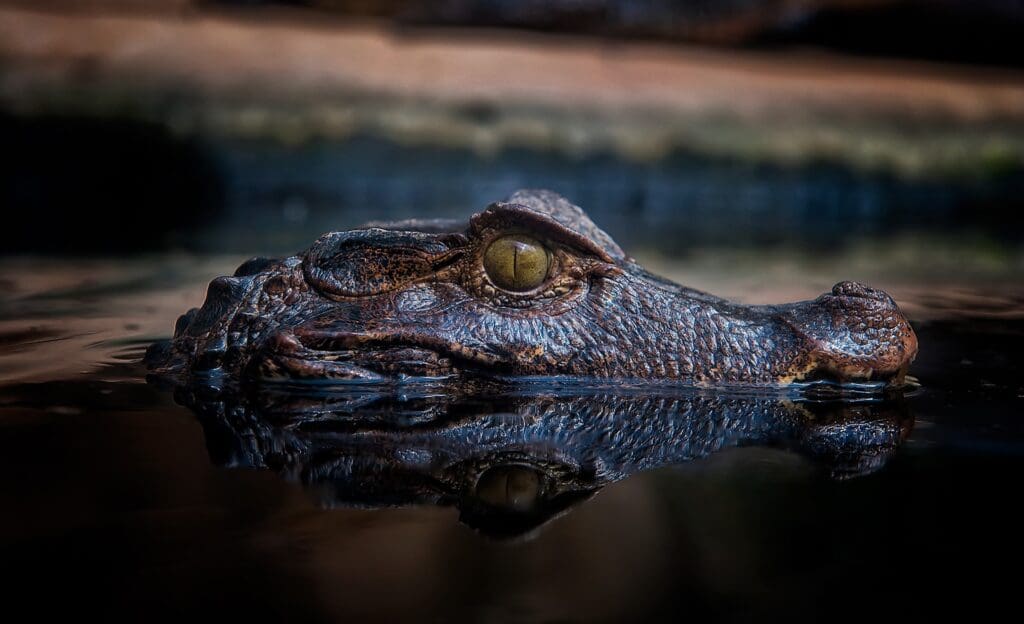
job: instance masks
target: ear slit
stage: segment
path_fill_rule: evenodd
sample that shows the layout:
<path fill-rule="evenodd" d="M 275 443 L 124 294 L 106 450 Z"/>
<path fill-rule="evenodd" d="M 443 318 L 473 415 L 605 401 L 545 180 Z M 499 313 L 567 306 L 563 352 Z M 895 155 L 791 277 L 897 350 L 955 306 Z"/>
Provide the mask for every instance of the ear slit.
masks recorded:
<path fill-rule="evenodd" d="M 453 249 L 433 260 L 432 267 L 434 272 L 440 271 L 449 267 L 457 263 L 465 254 L 465 250 L 461 248 Z"/>

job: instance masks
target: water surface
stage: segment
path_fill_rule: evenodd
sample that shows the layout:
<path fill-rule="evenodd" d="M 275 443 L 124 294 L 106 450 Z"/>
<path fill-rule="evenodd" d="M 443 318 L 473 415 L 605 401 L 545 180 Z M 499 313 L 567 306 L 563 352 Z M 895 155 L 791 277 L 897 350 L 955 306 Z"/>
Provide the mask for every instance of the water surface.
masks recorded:
<path fill-rule="evenodd" d="M 10 576 L 4 594 L 39 614 L 103 614 L 127 619 L 230 618 L 336 620 L 600 621 L 697 618 L 720 620 L 869 618 L 997 609 L 1013 600 L 1021 518 L 1017 501 L 1024 454 L 1023 299 L 1015 281 L 931 285 L 890 274 L 888 287 L 914 319 L 922 350 L 912 370 L 922 387 L 899 400 L 813 408 L 817 425 L 792 425 L 801 408 L 777 397 L 663 396 L 634 389 L 603 388 L 598 397 L 523 392 L 452 401 L 429 394 L 327 400 L 285 396 L 271 403 L 185 394 L 146 382 L 138 360 L 150 340 L 168 336 L 176 314 L 199 302 L 208 279 L 237 265 L 237 257 L 160 255 L 127 259 L 72 260 L 8 257 L 0 266 L 0 491 L 4 492 L 0 549 Z M 748 302 L 811 296 L 834 276 L 762 263 L 756 274 L 679 263 L 666 267 L 673 276 Z M 843 436 L 876 436 L 868 457 L 852 456 Z M 528 453 L 508 455 L 508 437 L 529 441 Z M 370 420 L 370 434 L 357 433 Z"/>

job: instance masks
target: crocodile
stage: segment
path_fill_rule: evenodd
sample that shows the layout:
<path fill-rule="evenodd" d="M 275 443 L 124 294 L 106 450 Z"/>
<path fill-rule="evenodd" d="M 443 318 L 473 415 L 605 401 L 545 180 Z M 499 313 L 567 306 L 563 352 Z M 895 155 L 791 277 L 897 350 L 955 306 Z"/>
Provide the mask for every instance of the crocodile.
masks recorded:
<path fill-rule="evenodd" d="M 282 259 L 255 258 L 210 283 L 204 304 L 178 318 L 172 339 L 151 345 L 144 360 L 153 373 L 171 375 L 217 375 L 240 380 L 302 382 L 373 382 L 472 375 L 609 379 L 709 386 L 776 386 L 815 381 L 901 385 L 918 349 L 916 334 L 890 295 L 860 283 L 845 280 L 814 300 L 776 305 L 742 305 L 654 276 L 629 256 L 577 206 L 551 191 L 523 190 L 490 205 L 464 222 L 440 220 L 371 224 L 363 228 L 324 234 L 303 252 Z"/>

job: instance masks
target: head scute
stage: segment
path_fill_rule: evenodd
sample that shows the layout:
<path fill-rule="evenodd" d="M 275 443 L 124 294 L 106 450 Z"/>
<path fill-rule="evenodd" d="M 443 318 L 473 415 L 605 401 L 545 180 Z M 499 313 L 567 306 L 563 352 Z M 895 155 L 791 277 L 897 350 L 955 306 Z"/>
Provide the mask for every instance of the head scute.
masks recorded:
<path fill-rule="evenodd" d="M 592 253 L 608 263 L 624 260 L 625 254 L 609 235 L 594 224 L 582 209 L 555 193 L 548 191 L 521 190 L 514 193 L 505 200 L 491 204 L 486 210 L 474 216 L 470 222 L 470 231 L 478 231 L 490 227 L 505 228 L 524 227 L 561 238 L 582 250 Z"/>

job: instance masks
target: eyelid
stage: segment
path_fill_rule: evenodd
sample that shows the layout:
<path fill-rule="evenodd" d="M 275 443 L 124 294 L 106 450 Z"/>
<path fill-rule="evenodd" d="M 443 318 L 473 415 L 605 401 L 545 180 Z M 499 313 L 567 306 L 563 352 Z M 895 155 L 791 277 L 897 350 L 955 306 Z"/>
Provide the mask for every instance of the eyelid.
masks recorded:
<path fill-rule="evenodd" d="M 541 240 L 548 241 L 557 241 L 560 246 L 571 248 L 579 254 L 594 257 L 604 262 L 613 264 L 625 257 L 621 250 L 609 239 L 610 249 L 606 249 L 583 234 L 560 222 L 551 216 L 522 204 L 501 202 L 496 202 L 470 219 L 469 234 L 486 238 L 488 232 L 504 232 L 521 231 Z M 601 230 L 597 233 L 607 237 Z"/>

